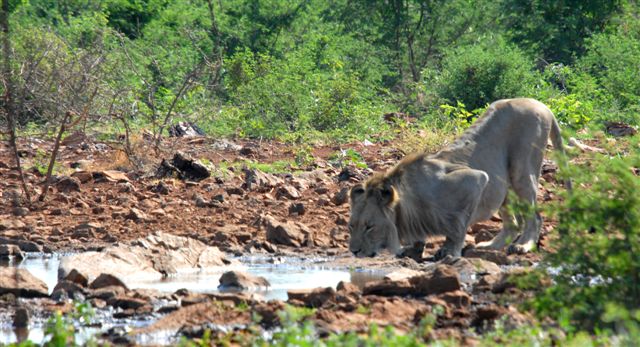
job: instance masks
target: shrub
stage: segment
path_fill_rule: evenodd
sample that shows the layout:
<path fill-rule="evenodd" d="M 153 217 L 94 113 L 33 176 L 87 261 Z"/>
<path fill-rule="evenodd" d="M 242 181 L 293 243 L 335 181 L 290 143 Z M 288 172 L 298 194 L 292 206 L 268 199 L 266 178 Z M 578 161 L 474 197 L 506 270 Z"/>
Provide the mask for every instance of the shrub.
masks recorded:
<path fill-rule="evenodd" d="M 501 39 L 495 39 L 473 45 L 457 47 L 447 52 L 443 60 L 443 65 L 440 74 L 433 74 L 427 82 L 427 88 L 431 87 L 438 94 L 446 100 L 448 104 L 454 105 L 458 100 L 472 110 L 479 108 L 498 99 L 531 95 L 538 80 L 538 75 L 533 70 L 534 66 L 531 60 L 519 49 L 506 43 Z"/>
<path fill-rule="evenodd" d="M 628 158 L 608 158 L 594 159 L 588 168 L 571 170 L 571 176 L 575 182 L 574 187 L 581 187 L 567 195 L 562 205 L 552 207 L 548 213 L 554 213 L 558 221 L 559 238 L 556 244 L 557 250 L 547 256 L 544 268 L 553 274 L 554 285 L 546 289 L 532 303 L 533 308 L 542 316 L 550 316 L 560 320 L 566 329 L 572 326 L 593 330 L 615 328 L 622 325 L 637 328 L 640 318 L 640 198 L 637 193 L 640 188 L 640 182 L 631 168 L 640 166 L 640 155 Z"/>

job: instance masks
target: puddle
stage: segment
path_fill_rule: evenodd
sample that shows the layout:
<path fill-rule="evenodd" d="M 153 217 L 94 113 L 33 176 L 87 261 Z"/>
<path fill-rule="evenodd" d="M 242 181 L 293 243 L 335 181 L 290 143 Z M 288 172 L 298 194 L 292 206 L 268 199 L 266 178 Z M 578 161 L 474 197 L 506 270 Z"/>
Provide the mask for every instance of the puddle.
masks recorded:
<path fill-rule="evenodd" d="M 335 287 L 340 281 L 351 282 L 362 288 L 366 282 L 382 278 L 385 272 L 378 270 L 353 270 L 331 266 L 331 258 L 294 258 L 282 257 L 276 258 L 276 265 L 273 257 L 265 256 L 236 257 L 242 263 L 242 271 L 265 278 L 272 284 L 268 290 L 253 291 L 268 300 L 274 299 L 287 300 L 287 290 L 298 289 L 307 289 L 319 287 Z M 224 271 L 206 271 L 182 273 L 165 278 L 161 280 L 141 282 L 126 283 L 131 289 L 153 289 L 163 292 L 172 293 L 179 289 L 185 288 L 192 292 L 209 293 L 218 293 L 218 280 Z M 58 267 L 62 254 L 38 254 L 30 253 L 23 262 L 8 261 L 0 262 L 0 266 L 13 266 L 26 269 L 36 277 L 44 281 L 47 285 L 50 294 L 57 283 Z M 26 337 L 35 342 L 42 342 L 44 337 L 43 323 L 32 326 L 30 330 L 15 331 L 11 324 L 0 321 L 0 345 L 16 342 L 18 337 L 22 338 Z M 102 328 L 82 328 L 78 343 L 86 342 L 87 338 L 94 334 L 114 327 L 123 326 L 131 327 L 149 324 L 153 321 L 136 322 L 128 321 L 123 323 L 108 317 L 99 317 L 98 321 L 102 323 Z M 141 344 L 148 344 L 150 341 L 137 341 Z M 153 341 L 154 345 L 159 341 Z"/>

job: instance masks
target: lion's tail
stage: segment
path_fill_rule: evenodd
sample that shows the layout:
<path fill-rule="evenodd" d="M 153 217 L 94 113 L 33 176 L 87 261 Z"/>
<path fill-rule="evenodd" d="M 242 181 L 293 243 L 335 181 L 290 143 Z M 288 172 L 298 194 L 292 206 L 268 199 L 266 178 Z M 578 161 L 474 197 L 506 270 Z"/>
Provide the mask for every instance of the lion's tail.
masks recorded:
<path fill-rule="evenodd" d="M 559 125 L 554 116 L 553 119 L 552 124 L 550 132 L 550 138 L 554 147 L 560 154 L 558 159 L 559 163 L 562 168 L 566 168 L 567 164 L 567 159 Z M 570 179 L 566 179 L 564 183 L 565 187 L 568 191 L 572 191 L 572 183 Z"/>

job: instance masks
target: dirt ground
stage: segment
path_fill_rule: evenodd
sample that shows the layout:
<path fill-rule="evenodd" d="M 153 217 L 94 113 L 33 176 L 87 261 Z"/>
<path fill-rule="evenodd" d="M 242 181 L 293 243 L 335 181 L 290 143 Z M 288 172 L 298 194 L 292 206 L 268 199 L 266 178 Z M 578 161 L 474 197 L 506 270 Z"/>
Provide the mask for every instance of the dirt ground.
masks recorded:
<path fill-rule="evenodd" d="M 405 155 L 393 141 L 380 144 L 351 143 L 338 146 L 319 146 L 312 148 L 303 166 L 294 164 L 299 152 L 294 147 L 277 142 L 242 140 L 219 140 L 201 137 L 165 139 L 160 154 L 144 144 L 137 143 L 136 154 L 142 169 L 134 169 L 118 145 L 80 136 L 71 136 L 60 149 L 54 181 L 44 202 L 35 201 L 30 206 L 24 202 L 9 148 L 4 143 L 0 149 L 0 242 L 17 244 L 24 250 L 49 252 L 99 250 L 108 246 L 144 237 L 157 231 L 194 238 L 229 253 L 238 255 L 261 253 L 273 255 L 320 256 L 336 256 L 336 266 L 393 267 L 432 271 L 432 263 L 387 257 L 371 260 L 357 260 L 348 253 L 349 188 L 374 172 L 387 169 Z M 432 334 L 434 338 L 453 337 L 466 344 L 473 344 L 474 338 L 465 332 L 472 326 L 479 332 L 486 328 L 486 323 L 506 314 L 514 322 L 528 322 L 531 318 L 517 311 L 513 303 L 519 300 L 498 299 L 497 294 L 520 298 L 527 295 L 505 285 L 496 290 L 504 273 L 487 271 L 479 276 L 480 280 L 455 290 L 422 297 L 411 295 L 378 295 L 373 288 L 368 295 L 348 286 L 324 297 L 319 293 L 304 296 L 293 304 L 319 307 L 314 319 L 327 331 L 344 329 L 346 321 L 348 329 L 363 330 L 369 323 L 390 324 L 402 330 L 410 330 L 433 305 L 442 305 L 446 308 Z M 18 145 L 28 184 L 34 196 L 41 194 L 44 184 L 45 153 L 49 153 L 54 144 L 50 141 L 23 139 Z M 164 158 L 169 163 L 178 151 L 197 160 L 210 170 L 212 176 L 202 179 L 182 178 L 156 170 Z M 235 320 L 247 321 L 249 314 L 219 315 L 220 306 L 203 303 L 188 309 L 212 313 L 196 315 L 178 310 L 175 317 L 167 316 L 164 321 L 175 321 L 179 315 L 201 320 L 190 325 L 201 324 L 231 317 Z M 540 253 L 508 256 L 500 252 L 474 254 L 494 266 L 528 266 L 540 260 Z M 555 179 L 555 164 L 545 160 L 538 197 L 541 204 L 557 199 L 557 193 L 562 187 Z M 499 231 L 502 222 L 496 216 L 492 220 L 472 226 L 466 244 L 471 248 L 476 242 L 489 239 Z M 353 149 L 361 154 L 367 167 L 339 159 L 341 151 Z M 553 221 L 545 220 L 539 247 L 546 251 L 552 238 Z M 267 238 L 267 229 L 281 222 L 289 231 L 283 239 Z M 275 303 L 255 303 L 252 308 L 266 316 L 281 305 Z M 427 243 L 424 258 L 437 251 L 442 238 L 435 238 Z M 447 264 L 463 272 L 465 265 Z M 394 289 L 385 288 L 391 293 L 403 285 L 396 283 Z M 276 173 L 268 173 L 276 164 L 280 166 Z M 259 162 L 264 171 L 253 168 Z M 367 313 L 357 307 L 368 307 Z"/>

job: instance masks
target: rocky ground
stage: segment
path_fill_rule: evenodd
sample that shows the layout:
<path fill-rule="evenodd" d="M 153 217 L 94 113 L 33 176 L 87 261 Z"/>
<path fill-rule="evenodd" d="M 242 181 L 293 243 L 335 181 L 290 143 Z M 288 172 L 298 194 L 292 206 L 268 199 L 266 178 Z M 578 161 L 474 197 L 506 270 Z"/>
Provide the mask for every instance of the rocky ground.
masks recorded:
<path fill-rule="evenodd" d="M 384 268 L 388 276 L 360 287 L 345 282 L 333 287 L 289 293 L 289 304 L 316 308 L 312 317 L 322 333 L 349 330 L 364 331 L 370 324 L 391 325 L 404 331 L 414 328 L 440 305 L 432 338 L 452 338 L 469 345 L 496 320 L 506 316 L 509 325 L 527 324 L 532 318 L 516 309 L 515 304 L 527 295 L 514 287 L 509 280 L 540 260 L 540 254 L 514 255 L 473 249 L 474 243 L 490 239 L 502 226 L 498 217 L 470 228 L 465 257 L 436 263 L 384 256 L 376 259 L 355 259 L 348 254 L 348 189 L 372 173 L 390 167 L 405 154 L 392 142 L 380 144 L 355 143 L 339 146 L 318 146 L 305 153 L 304 164 L 294 164 L 301 151 L 281 143 L 242 140 L 230 141 L 199 137 L 166 139 L 159 154 L 140 142 L 135 149 L 139 169 L 133 168 L 117 145 L 74 134 L 63 141 L 54 179 L 45 201 L 25 204 L 8 146 L 0 147 L 0 256 L 19 255 L 24 252 L 67 252 L 100 251 L 99 259 L 106 254 L 122 260 L 155 276 L 169 275 L 179 267 L 197 267 L 208 260 L 229 266 L 224 255 L 265 254 L 269 256 L 332 257 L 334 267 Z M 114 343 L 128 343 L 131 335 L 174 329 L 188 336 L 198 336 L 205 329 L 225 325 L 250 326 L 254 312 L 261 316 L 260 326 L 267 329 L 280 324 L 276 312 L 284 307 L 283 301 L 266 302 L 247 294 L 197 294 L 187 291 L 163 293 L 129 289 L 119 278 L 128 275 L 103 267 L 98 270 L 72 266 L 62 275 L 65 279 L 51 295 L 29 273 L 16 274 L 0 267 L 0 315 L 14 316 L 22 297 L 38 297 L 29 303 L 31 314 L 47 316 L 47 312 L 72 309 L 66 298 L 89 299 L 95 307 L 114 306 L 121 317 L 154 314 L 162 317 L 149 327 L 129 334 L 113 332 L 108 338 Z M 19 142 L 29 188 L 36 197 L 44 188 L 42 170 L 53 142 L 32 139 Z M 545 161 L 538 199 L 543 204 L 555 199 L 560 186 L 554 177 L 556 165 Z M 261 285 L 261 281 L 237 272 L 224 280 L 241 288 Z M 545 221 L 540 247 L 547 250 L 554 222 Z M 443 239 L 435 238 L 427 243 L 424 260 L 437 250 Z M 365 166 L 344 154 L 348 149 L 361 153 Z M 191 254 L 176 254 L 179 248 L 190 250 Z M 84 259 L 77 264 L 98 261 Z M 111 269 L 124 267 L 116 263 Z"/>

